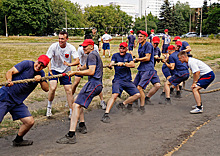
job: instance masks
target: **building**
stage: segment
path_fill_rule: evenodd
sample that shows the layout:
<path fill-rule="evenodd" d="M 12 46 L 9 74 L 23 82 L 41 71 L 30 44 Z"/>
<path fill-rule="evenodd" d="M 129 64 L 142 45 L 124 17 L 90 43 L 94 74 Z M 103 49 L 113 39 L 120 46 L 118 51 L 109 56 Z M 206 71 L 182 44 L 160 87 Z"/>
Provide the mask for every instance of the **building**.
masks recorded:
<path fill-rule="evenodd" d="M 136 5 L 124 3 L 116 2 L 110 2 L 109 5 L 119 5 L 121 10 L 125 12 L 129 15 L 132 16 L 132 20 L 135 21 L 135 19 L 138 15 L 138 13 L 136 11 Z"/>
<path fill-rule="evenodd" d="M 155 16 L 159 17 L 160 11 L 161 6 L 164 4 L 164 0 L 139 0 L 139 17 L 145 16 L 145 12 L 146 10 L 146 15 L 147 15 L 151 12 L 153 16 Z M 173 6 L 174 5 L 174 1 L 173 0 L 169 0 L 170 4 L 170 6 Z"/>

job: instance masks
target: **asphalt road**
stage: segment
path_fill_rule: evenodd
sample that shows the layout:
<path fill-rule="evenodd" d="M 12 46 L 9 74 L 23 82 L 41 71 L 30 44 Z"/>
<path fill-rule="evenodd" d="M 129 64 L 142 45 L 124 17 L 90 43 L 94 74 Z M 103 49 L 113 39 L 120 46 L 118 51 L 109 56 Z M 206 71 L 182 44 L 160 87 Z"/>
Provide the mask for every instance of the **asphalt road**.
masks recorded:
<path fill-rule="evenodd" d="M 172 103 L 171 105 L 164 105 L 158 104 L 160 97 L 161 90 L 159 90 L 151 100 L 154 105 L 145 105 L 146 113 L 142 115 L 137 111 L 137 108 L 133 108 L 133 112 L 129 114 L 125 114 L 118 110 L 114 106 L 110 113 L 111 122 L 107 124 L 100 121 L 104 111 L 100 109 L 89 111 L 85 116 L 88 133 L 84 134 L 77 133 L 77 144 L 65 145 L 57 144 L 56 140 L 65 135 L 68 131 L 69 125 L 69 121 L 66 116 L 56 116 L 56 119 L 48 120 L 34 126 L 24 138 L 34 140 L 34 145 L 27 147 L 12 147 L 11 144 L 15 136 L 5 136 L 4 138 L 0 138 L 0 155 L 4 156 L 8 155 L 12 156 L 23 155 L 41 156 L 72 155 L 112 155 L 123 155 L 136 155 L 140 156 L 144 155 L 148 156 L 157 155 L 161 155 L 188 156 L 192 155 L 197 156 L 215 156 L 220 155 L 220 115 L 219 117 L 220 111 L 219 103 L 220 99 L 219 92 L 215 92 L 206 94 L 202 94 L 202 99 L 204 107 L 204 112 L 201 114 L 190 114 L 191 106 L 196 104 L 194 98 L 191 92 L 182 91 L 182 98 L 178 99 L 171 97 Z M 207 90 L 210 90 L 220 88 L 220 73 L 216 73 L 216 79 Z M 185 86 L 189 89 L 192 80 L 188 80 Z"/>

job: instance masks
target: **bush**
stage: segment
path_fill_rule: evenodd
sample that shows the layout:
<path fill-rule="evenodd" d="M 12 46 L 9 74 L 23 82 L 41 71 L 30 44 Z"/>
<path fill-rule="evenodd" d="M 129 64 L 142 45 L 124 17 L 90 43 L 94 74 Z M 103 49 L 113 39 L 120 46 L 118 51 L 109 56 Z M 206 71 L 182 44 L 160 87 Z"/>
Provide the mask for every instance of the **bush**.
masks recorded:
<path fill-rule="evenodd" d="M 209 36 L 210 39 L 214 39 L 214 34 L 212 34 L 210 35 Z"/>
<path fill-rule="evenodd" d="M 220 34 L 217 34 L 216 37 L 216 39 L 220 39 Z"/>

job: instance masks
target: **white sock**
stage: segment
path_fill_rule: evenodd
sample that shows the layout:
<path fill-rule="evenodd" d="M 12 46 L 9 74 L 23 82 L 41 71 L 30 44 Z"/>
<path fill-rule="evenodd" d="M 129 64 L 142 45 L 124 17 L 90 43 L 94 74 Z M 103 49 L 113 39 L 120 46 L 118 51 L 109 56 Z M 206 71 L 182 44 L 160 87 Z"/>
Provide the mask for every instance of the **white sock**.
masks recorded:
<path fill-rule="evenodd" d="M 51 108 L 52 108 L 52 102 L 54 101 L 48 101 L 48 106 L 46 107 Z"/>
<path fill-rule="evenodd" d="M 70 107 L 69 111 L 70 109 L 70 116 L 72 113 L 72 109 Z"/>

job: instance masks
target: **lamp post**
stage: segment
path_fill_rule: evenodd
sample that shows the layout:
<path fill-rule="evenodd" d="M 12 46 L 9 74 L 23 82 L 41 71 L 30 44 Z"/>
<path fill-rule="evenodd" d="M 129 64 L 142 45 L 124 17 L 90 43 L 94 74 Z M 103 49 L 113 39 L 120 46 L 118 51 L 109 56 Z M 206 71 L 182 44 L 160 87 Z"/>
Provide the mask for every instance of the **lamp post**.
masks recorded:
<path fill-rule="evenodd" d="M 66 31 L 67 33 L 67 13 L 64 7 L 63 9 L 65 12 L 65 19 Z"/>
<path fill-rule="evenodd" d="M 7 26 L 7 19 L 5 14 L 5 21 L 6 33 L 6 37 L 8 37 Z"/>
<path fill-rule="evenodd" d="M 200 39 L 202 36 L 202 6 L 201 8 L 201 17 L 200 30 Z"/>

